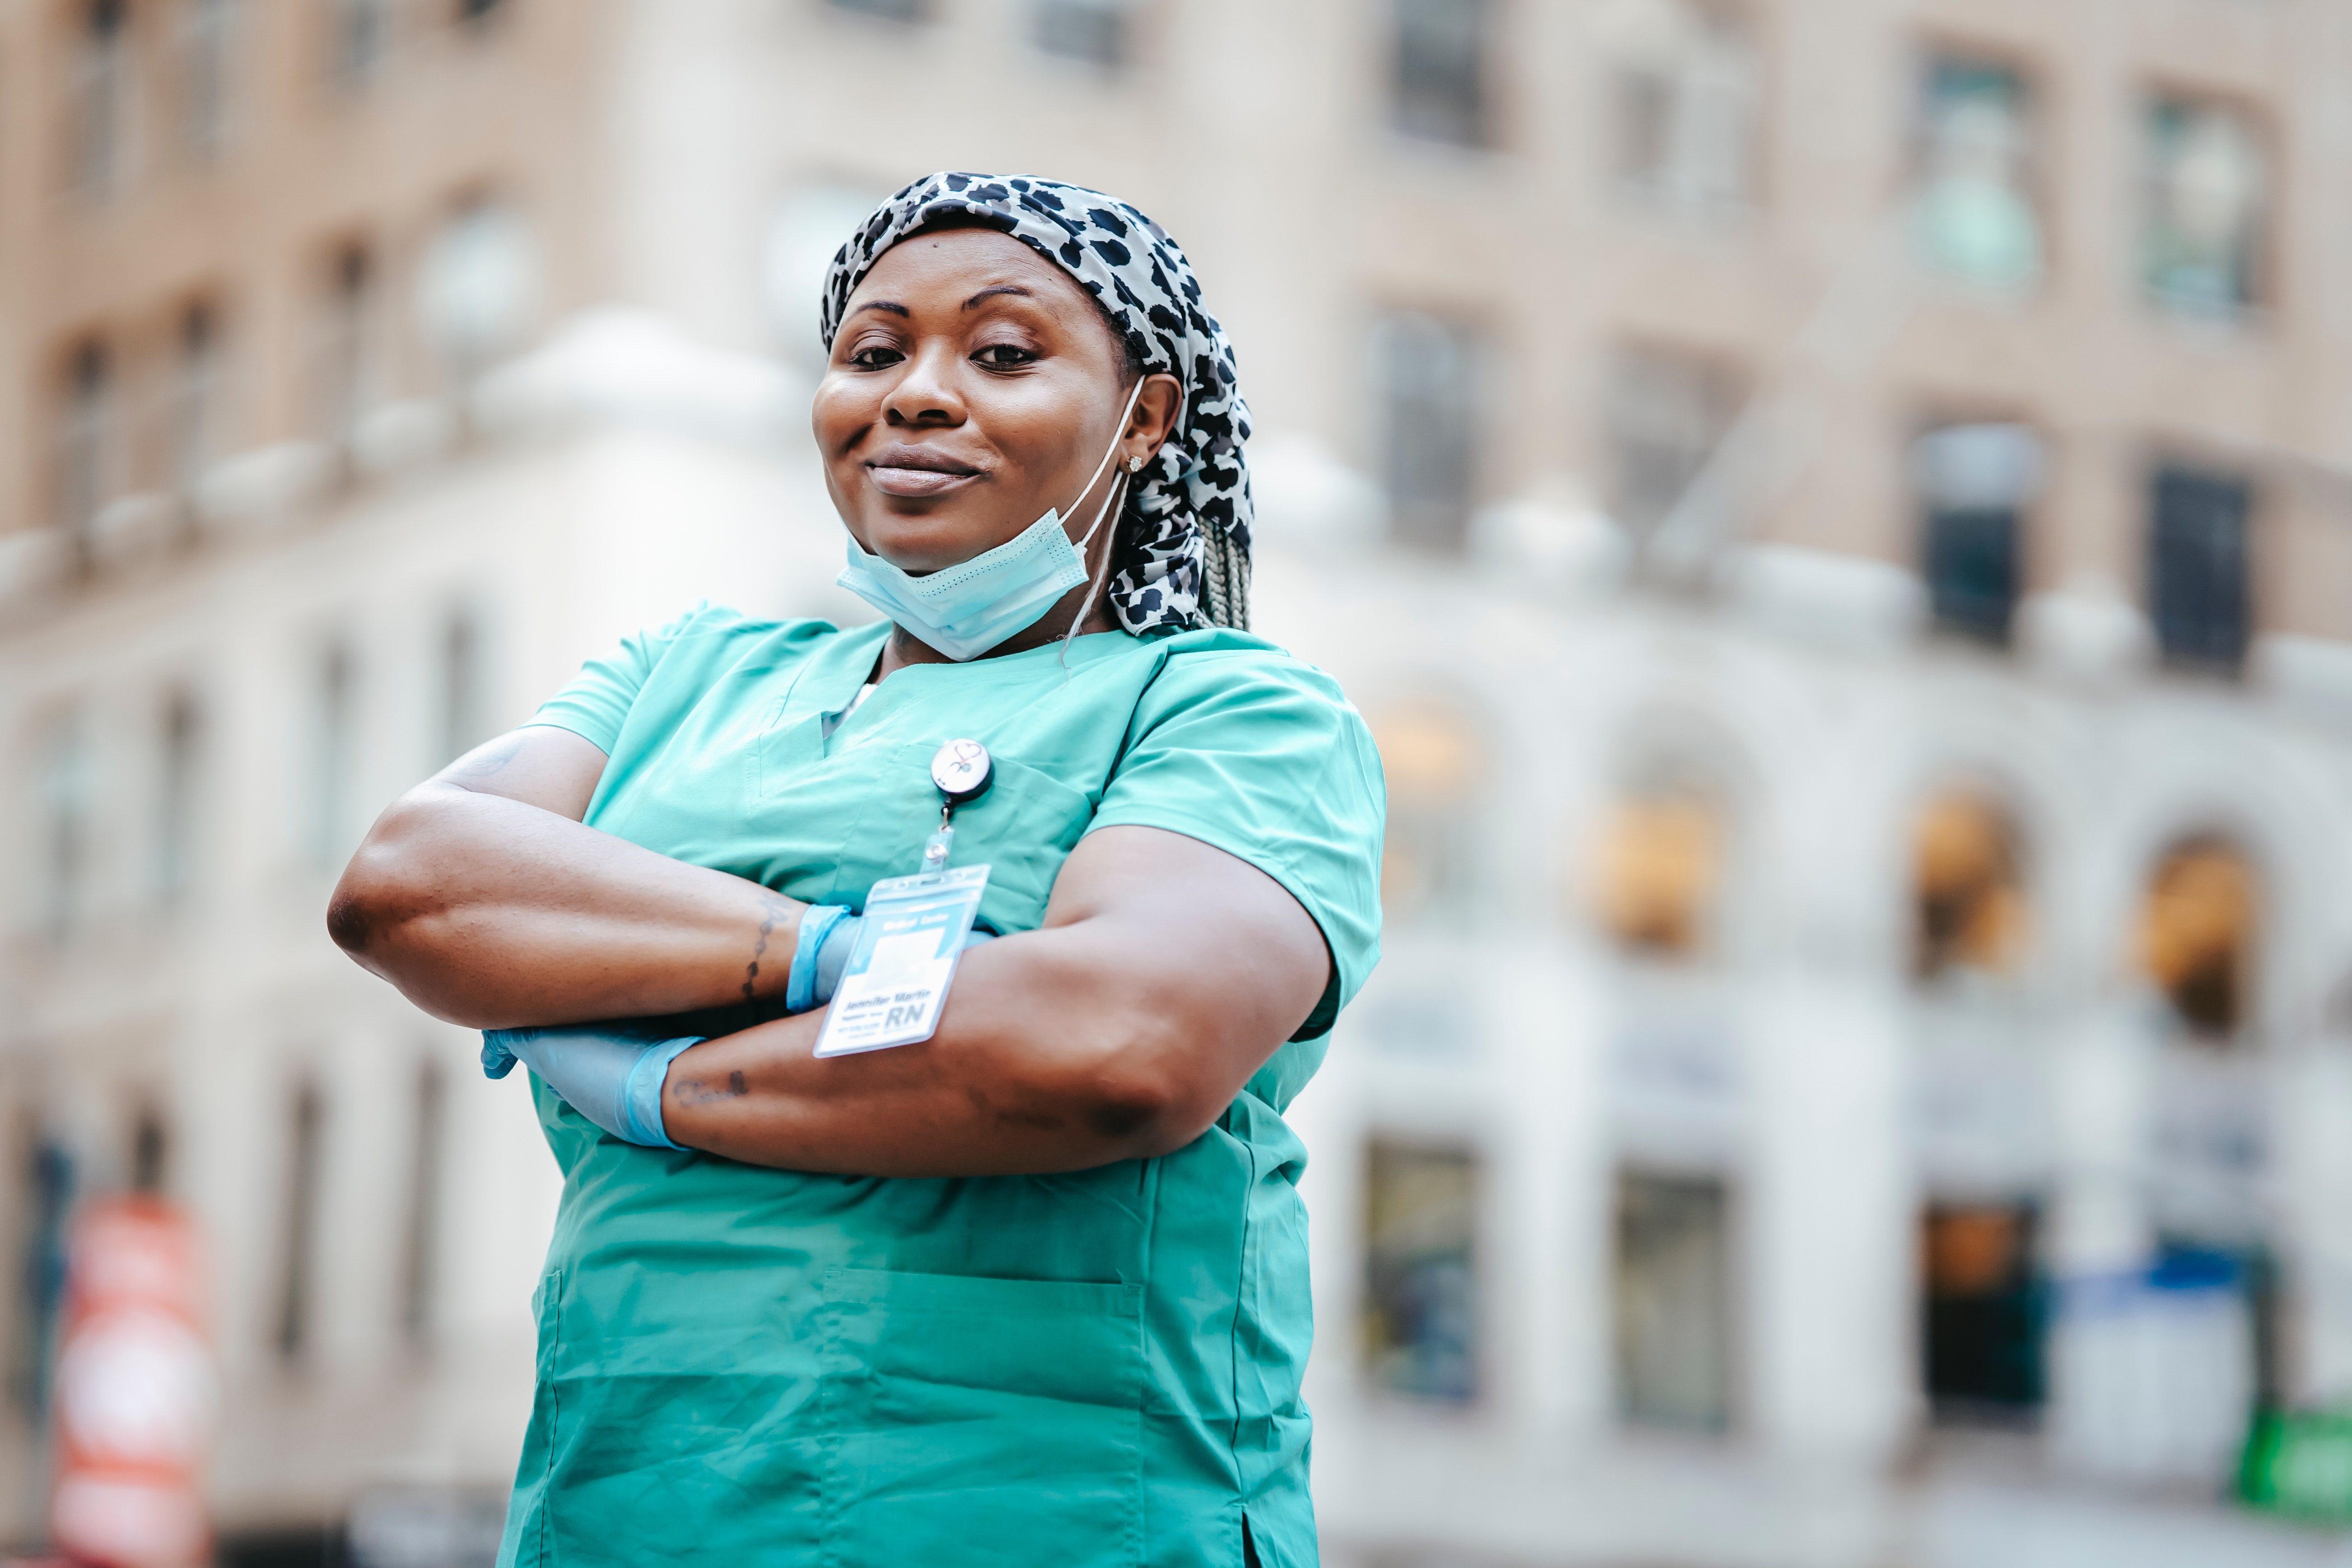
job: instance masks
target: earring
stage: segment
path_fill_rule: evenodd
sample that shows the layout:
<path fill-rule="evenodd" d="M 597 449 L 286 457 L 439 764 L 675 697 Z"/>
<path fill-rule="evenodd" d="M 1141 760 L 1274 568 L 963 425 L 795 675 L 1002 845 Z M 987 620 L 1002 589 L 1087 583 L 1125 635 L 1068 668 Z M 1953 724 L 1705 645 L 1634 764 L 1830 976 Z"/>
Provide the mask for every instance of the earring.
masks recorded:
<path fill-rule="evenodd" d="M 1128 465 L 1130 474 L 1139 473 L 1145 460 L 1139 456 L 1131 456 Z"/>

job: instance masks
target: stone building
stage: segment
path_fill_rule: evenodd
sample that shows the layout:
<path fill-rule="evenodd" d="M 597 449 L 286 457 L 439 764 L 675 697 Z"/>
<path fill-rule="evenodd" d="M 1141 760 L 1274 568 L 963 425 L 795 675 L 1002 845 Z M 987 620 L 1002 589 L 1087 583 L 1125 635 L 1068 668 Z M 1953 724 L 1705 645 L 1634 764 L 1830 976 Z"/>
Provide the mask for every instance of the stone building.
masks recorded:
<path fill-rule="evenodd" d="M 0 1534 L 32 1535 L 56 1250 L 78 1195 L 147 1184 L 189 1203 L 211 1238 L 224 1411 L 213 1485 L 225 1556 L 261 1563 L 348 1524 L 362 1562 L 454 1561 L 509 1472 L 530 1394 L 530 1291 L 555 1194 L 520 1094 L 472 1073 L 470 1037 L 422 1017 L 332 950 L 318 920 L 335 868 L 383 801 L 530 706 L 617 634 L 707 595 L 767 613 L 840 615 L 832 517 L 802 434 L 823 260 L 875 195 L 934 167 L 1031 168 L 1128 195 L 1182 238 L 1237 343 L 1258 426 L 1259 626 L 1340 676 L 1380 731 L 1392 786 L 1387 958 L 1297 1115 L 1316 1155 L 1318 1491 L 1328 1560 L 1370 1565 L 2318 1562 L 2328 1548 L 2222 1502 L 2252 1408 L 2314 1408 L 2352 1396 L 2352 1248 L 2326 1221 L 2352 1194 L 2346 782 L 2352 773 L 2352 302 L 2332 196 L 2352 167 L 2328 95 L 2352 67 L 2352 21 L 2322 0 L 0 0 L 0 1026 L 13 1404 L 0 1433 Z"/>

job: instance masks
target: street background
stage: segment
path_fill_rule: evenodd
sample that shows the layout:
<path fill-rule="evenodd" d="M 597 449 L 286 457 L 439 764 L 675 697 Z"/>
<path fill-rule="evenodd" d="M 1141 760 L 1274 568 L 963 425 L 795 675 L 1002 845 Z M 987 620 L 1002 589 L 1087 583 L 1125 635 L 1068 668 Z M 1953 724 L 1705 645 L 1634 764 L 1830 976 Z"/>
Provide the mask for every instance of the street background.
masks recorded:
<path fill-rule="evenodd" d="M 1255 418 L 1256 629 L 1338 675 L 1376 730 L 1391 784 L 1386 957 L 1293 1117 L 1312 1150 L 1317 1505 L 1333 1568 L 2252 1568 L 2352 1562 L 2352 11 L 2333 0 L 0 0 L 0 1542 L 144 1563 L 443 1568 L 489 1562 L 531 1397 L 534 1286 L 557 1188 L 520 1083 L 480 1079 L 474 1037 L 418 1016 L 326 940 L 327 889 L 370 820 L 399 791 L 527 714 L 585 658 L 697 601 L 859 621 L 806 430 L 824 265 L 879 195 L 939 167 L 1052 175 L 1132 200 L 1183 243 L 1234 341 Z"/>

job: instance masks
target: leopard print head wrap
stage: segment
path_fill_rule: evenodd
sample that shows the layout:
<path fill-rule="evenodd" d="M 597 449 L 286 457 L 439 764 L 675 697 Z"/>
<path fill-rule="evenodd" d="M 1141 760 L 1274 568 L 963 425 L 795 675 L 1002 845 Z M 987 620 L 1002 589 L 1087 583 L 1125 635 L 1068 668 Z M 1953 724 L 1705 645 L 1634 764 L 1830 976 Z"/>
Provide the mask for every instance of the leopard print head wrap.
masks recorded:
<path fill-rule="evenodd" d="M 1107 595 L 1124 628 L 1133 633 L 1213 625 L 1247 629 L 1252 507 L 1244 446 L 1251 431 L 1247 408 L 1238 388 L 1233 348 L 1219 322 L 1205 310 L 1190 263 L 1173 239 L 1135 207 L 1097 192 L 1045 179 L 942 172 L 915 181 L 885 200 L 835 256 L 824 282 L 820 333 L 829 352 L 851 295 L 884 252 L 907 236 L 946 218 L 994 229 L 1022 241 L 1065 269 L 1102 305 L 1147 374 L 1171 374 L 1184 388 L 1179 426 L 1130 485 L 1116 540 Z"/>

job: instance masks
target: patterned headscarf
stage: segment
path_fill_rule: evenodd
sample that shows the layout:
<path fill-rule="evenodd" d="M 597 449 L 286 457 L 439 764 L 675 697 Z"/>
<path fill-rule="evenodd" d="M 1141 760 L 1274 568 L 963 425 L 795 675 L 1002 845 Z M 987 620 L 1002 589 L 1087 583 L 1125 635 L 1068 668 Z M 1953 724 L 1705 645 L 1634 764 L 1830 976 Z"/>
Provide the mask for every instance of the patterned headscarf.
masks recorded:
<path fill-rule="evenodd" d="M 1238 389 L 1233 349 L 1222 327 L 1205 310 L 1190 263 L 1173 239 L 1136 208 L 1097 192 L 1045 179 L 943 172 L 917 180 L 885 200 L 836 254 L 826 276 L 821 315 L 822 340 L 829 352 L 853 291 L 891 245 L 929 224 L 950 216 L 1007 234 L 1059 265 L 1100 303 L 1124 337 L 1129 358 L 1141 361 L 1145 374 L 1169 374 L 1184 388 L 1180 423 L 1129 487 L 1107 595 L 1121 623 L 1130 633 L 1214 624 L 1246 628 L 1252 512 L 1244 446 L 1251 430 L 1247 408 Z"/>

